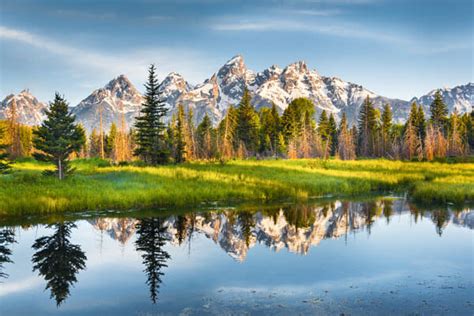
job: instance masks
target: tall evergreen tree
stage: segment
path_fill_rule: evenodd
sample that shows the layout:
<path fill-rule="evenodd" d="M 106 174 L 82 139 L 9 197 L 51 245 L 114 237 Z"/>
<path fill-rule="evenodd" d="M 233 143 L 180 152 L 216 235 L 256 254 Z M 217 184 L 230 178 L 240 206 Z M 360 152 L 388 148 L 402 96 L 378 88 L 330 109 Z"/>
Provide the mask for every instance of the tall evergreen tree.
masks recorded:
<path fill-rule="evenodd" d="M 465 144 L 467 152 L 467 153 L 472 152 L 470 153 L 474 152 L 474 111 L 470 112 L 472 113 L 465 113 L 462 117 L 463 124 L 465 128 L 464 139 Z"/>
<path fill-rule="evenodd" d="M 176 123 L 175 134 L 175 142 L 174 159 L 176 163 L 181 163 L 185 161 L 186 154 L 185 127 L 186 121 L 185 115 L 184 108 L 181 103 L 178 107 L 178 111 Z"/>
<path fill-rule="evenodd" d="M 94 128 L 89 136 L 89 157 L 94 158 L 99 157 L 100 153 L 100 137 L 95 128 Z"/>
<path fill-rule="evenodd" d="M 220 148 L 220 152 L 223 158 L 230 158 L 234 156 L 234 148 L 237 148 L 237 139 L 236 134 L 237 132 L 238 114 L 237 110 L 232 106 L 230 106 L 227 111 L 226 115 L 219 125 L 218 130 L 219 128 Z"/>
<path fill-rule="evenodd" d="M 418 138 L 424 140 L 424 139 L 426 135 L 426 123 L 424 115 L 424 112 L 422 107 L 417 105 L 414 101 L 411 106 L 411 108 L 407 122 L 410 121 L 413 127 Z"/>
<path fill-rule="evenodd" d="M 325 110 L 323 110 L 320 116 L 318 124 L 318 132 L 321 137 L 322 140 L 324 141 L 328 141 L 330 138 L 330 131 L 329 120 L 327 116 L 327 114 Z"/>
<path fill-rule="evenodd" d="M 7 150 L 8 146 L 9 145 L 1 143 L 3 144 L 0 144 L 0 173 L 2 173 L 10 169 L 10 163 L 8 159 L 8 152 Z M 4 139 L 5 137 L 5 130 L 4 128 L 0 126 L 0 139 Z"/>
<path fill-rule="evenodd" d="M 392 121 L 393 117 L 391 107 L 389 104 L 386 104 L 383 109 L 381 120 L 382 122 L 381 128 L 382 138 L 382 152 L 385 157 L 387 157 L 391 156 L 392 152 L 392 140 L 393 142 L 392 135 Z"/>
<path fill-rule="evenodd" d="M 447 107 L 443 100 L 440 89 L 435 94 L 434 99 L 430 106 L 430 110 L 431 114 L 430 121 L 433 125 L 435 129 L 438 129 L 445 130 L 446 126 L 448 112 L 448 108 Z"/>
<path fill-rule="evenodd" d="M 151 65 L 149 69 L 148 80 L 144 87 L 146 88 L 145 99 L 140 114 L 136 119 L 135 128 L 136 126 L 136 148 L 134 154 L 142 159 L 146 164 L 154 165 L 167 162 L 169 154 L 165 140 L 165 135 L 166 127 L 163 120 L 167 112 L 166 104 L 159 89 L 158 80 L 155 73 L 155 66 Z"/>
<path fill-rule="evenodd" d="M 198 126 L 196 131 L 199 151 L 199 157 L 203 159 L 208 159 L 212 158 L 214 154 L 213 141 L 214 136 L 214 132 L 211 121 L 209 117 L 206 113 L 202 121 Z"/>
<path fill-rule="evenodd" d="M 242 99 L 239 105 L 238 110 L 237 135 L 240 145 L 244 146 L 245 150 L 250 154 L 255 154 L 258 148 L 259 136 L 259 119 L 257 114 L 254 108 L 250 102 L 251 99 L 250 94 L 247 88 L 245 88 Z"/>
<path fill-rule="evenodd" d="M 68 104 L 65 99 L 56 93 L 54 101 L 50 105 L 46 113 L 47 118 L 38 129 L 34 131 L 34 141 L 35 147 L 38 151 L 33 155 L 37 160 L 46 161 L 55 164 L 56 168 L 55 172 L 60 180 L 65 178 L 66 175 L 72 171 L 69 165 L 69 155 L 80 150 L 85 142 L 85 136 L 82 129 L 74 123 L 76 117 L 68 112 Z"/>
<path fill-rule="evenodd" d="M 419 138 L 423 141 L 426 135 L 426 123 L 425 114 L 422 106 L 420 105 L 419 104 L 416 118 L 417 116 L 416 122 L 417 134 Z"/>
<path fill-rule="evenodd" d="M 345 160 L 350 160 L 355 159 L 355 147 L 351 130 L 349 130 L 347 123 L 347 118 L 345 113 L 343 113 L 340 124 L 338 134 L 338 147 L 337 152 L 340 159 Z"/>
<path fill-rule="evenodd" d="M 295 138 L 301 134 L 303 130 L 303 126 L 306 119 L 309 118 L 311 119 L 311 124 L 314 125 L 315 124 L 313 119 L 315 111 L 314 105 L 312 101 L 306 98 L 296 98 L 291 102 L 285 110 L 282 116 L 281 120 L 282 130 L 284 135 L 287 142 L 289 142 L 290 139 Z"/>
<path fill-rule="evenodd" d="M 335 119 L 333 114 L 331 112 L 328 123 L 329 131 L 331 145 L 330 149 L 331 148 L 330 154 L 333 156 L 334 156 L 337 150 L 338 135 L 337 131 L 337 127 Z"/>
<path fill-rule="evenodd" d="M 358 129 L 359 133 L 358 138 L 358 149 L 360 155 L 366 157 L 370 157 L 374 156 L 375 134 L 376 129 L 377 125 L 376 118 L 376 113 L 372 102 L 368 95 L 366 99 L 361 107 L 358 119 Z"/>
<path fill-rule="evenodd" d="M 318 133 L 320 137 L 322 143 L 323 157 L 326 158 L 330 154 L 331 144 L 331 140 L 329 120 L 327 116 L 327 114 L 325 110 L 323 110 L 320 116 L 318 124 Z"/>
<path fill-rule="evenodd" d="M 279 132 L 280 132 L 280 117 L 277 110 L 276 106 L 273 102 L 271 109 L 266 108 L 262 108 L 260 112 L 261 132 L 260 148 L 260 152 L 264 154 L 269 153 L 274 156 L 275 156 L 277 152 Z"/>
<path fill-rule="evenodd" d="M 106 138 L 106 144 L 105 148 L 107 156 L 115 161 L 116 161 L 116 142 L 118 133 L 116 124 L 113 122 L 110 127 L 109 133 L 108 134 Z"/>

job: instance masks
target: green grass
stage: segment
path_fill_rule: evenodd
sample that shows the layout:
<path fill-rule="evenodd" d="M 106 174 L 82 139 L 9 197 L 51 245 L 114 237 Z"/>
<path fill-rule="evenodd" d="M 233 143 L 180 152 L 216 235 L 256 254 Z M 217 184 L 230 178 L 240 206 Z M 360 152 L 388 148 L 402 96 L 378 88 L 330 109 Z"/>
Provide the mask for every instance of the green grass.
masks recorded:
<path fill-rule="evenodd" d="M 408 192 L 413 199 L 420 202 L 444 202 L 462 203 L 474 201 L 474 163 L 451 163 L 405 162 L 382 160 L 365 160 L 349 161 L 309 159 L 299 160 L 230 161 L 225 164 L 201 162 L 155 167 L 142 167 L 132 166 L 116 167 L 103 160 L 76 160 L 73 164 L 77 169 L 76 174 L 62 182 L 54 178 L 42 176 L 42 171 L 50 166 L 30 160 L 25 160 L 15 163 L 13 173 L 0 176 L 0 216 L 13 215 L 112 209 L 116 210 L 187 206 L 196 206 L 207 204 L 229 205 L 246 201 L 265 202 L 286 200 L 305 201 L 312 198 L 330 195 L 341 196 L 354 196 L 368 193 L 389 191 Z"/>

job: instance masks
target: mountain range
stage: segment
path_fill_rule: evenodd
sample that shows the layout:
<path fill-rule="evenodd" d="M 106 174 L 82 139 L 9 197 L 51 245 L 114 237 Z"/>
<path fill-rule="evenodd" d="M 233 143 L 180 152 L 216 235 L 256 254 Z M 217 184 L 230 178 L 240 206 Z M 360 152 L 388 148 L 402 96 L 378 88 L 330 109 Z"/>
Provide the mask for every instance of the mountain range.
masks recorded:
<path fill-rule="evenodd" d="M 339 119 L 345 112 L 350 123 L 355 123 L 361 105 L 367 96 L 371 98 L 376 108 L 381 109 L 386 103 L 392 106 L 394 121 L 401 123 L 406 120 L 412 102 L 417 102 L 424 107 L 425 113 L 429 113 L 429 106 L 437 89 L 433 90 L 422 96 L 406 100 L 388 98 L 377 94 L 360 85 L 334 77 L 324 77 L 315 70 L 309 69 L 305 62 L 299 61 L 282 68 L 274 65 L 260 72 L 251 71 L 246 66 L 242 56 L 237 55 L 227 62 L 207 80 L 197 85 L 190 84 L 178 73 L 171 73 L 161 82 L 160 90 L 167 105 L 170 110 L 168 118 L 176 111 L 178 104 L 183 104 L 186 109 L 193 109 L 195 121 L 200 122 L 205 115 L 209 115 L 215 125 L 221 120 L 230 106 L 237 106 L 246 86 L 251 93 L 253 105 L 258 109 L 275 104 L 281 114 L 293 98 L 306 97 L 314 102 L 317 115 L 323 110 L 334 114 Z M 94 91 L 77 105 L 71 108 L 77 119 L 89 131 L 99 127 L 100 112 L 102 112 L 103 126 L 107 130 L 113 122 L 119 122 L 121 117 L 124 116 L 128 127 L 133 126 L 134 117 L 138 115 L 144 98 L 125 75 L 120 75 L 112 80 L 103 87 Z M 39 125 L 45 116 L 43 111 L 48 107 L 45 103 L 38 101 L 27 89 L 16 95 L 10 94 L 0 103 L 0 119 L 8 117 L 10 102 L 15 98 L 20 121 L 28 125 Z M 474 83 L 469 83 L 455 87 L 439 89 L 450 112 L 455 110 L 459 113 L 471 112 L 473 108 Z"/>

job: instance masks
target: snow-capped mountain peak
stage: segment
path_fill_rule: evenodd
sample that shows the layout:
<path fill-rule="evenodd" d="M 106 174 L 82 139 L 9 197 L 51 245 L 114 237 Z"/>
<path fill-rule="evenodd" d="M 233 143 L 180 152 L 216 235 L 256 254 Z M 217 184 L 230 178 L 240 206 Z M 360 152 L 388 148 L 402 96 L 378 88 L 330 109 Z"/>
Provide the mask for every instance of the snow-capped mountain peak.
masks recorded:
<path fill-rule="evenodd" d="M 15 101 L 15 108 L 16 116 L 19 122 L 23 124 L 33 126 L 40 125 L 45 118 L 45 111 L 47 108 L 47 104 L 39 101 L 31 93 L 28 89 L 23 89 L 20 93 L 16 95 L 12 94 L 8 95 L 0 104 L 0 119 L 7 119 L 11 117 L 12 102 Z"/>
<path fill-rule="evenodd" d="M 134 119 L 139 112 L 143 99 L 140 93 L 125 75 L 120 75 L 109 82 L 102 88 L 96 90 L 72 109 L 73 113 L 88 131 L 100 128 L 100 119 L 101 115 L 104 132 L 108 130 L 113 122 L 117 124 L 120 122 L 122 114 L 124 115 L 129 128 L 133 123 Z"/>

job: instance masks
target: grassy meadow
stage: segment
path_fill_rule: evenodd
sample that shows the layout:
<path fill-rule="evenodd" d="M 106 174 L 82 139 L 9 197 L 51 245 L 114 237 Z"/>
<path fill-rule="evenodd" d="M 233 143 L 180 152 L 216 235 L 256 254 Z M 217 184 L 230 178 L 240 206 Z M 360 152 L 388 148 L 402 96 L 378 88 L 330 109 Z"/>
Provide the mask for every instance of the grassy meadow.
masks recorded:
<path fill-rule="evenodd" d="M 61 182 L 55 178 L 43 176 L 42 172 L 50 166 L 31 160 L 16 162 L 11 173 L 0 176 L 0 216 L 46 213 L 112 209 L 117 210 L 188 206 L 211 204 L 231 205 L 237 203 L 253 201 L 259 203 L 275 201 L 303 201 L 322 196 L 354 196 L 375 192 L 385 192 L 408 193 L 413 200 L 425 203 L 462 203 L 474 201 L 474 163 L 403 162 L 379 159 L 349 161 L 312 159 L 304 160 L 238 160 L 222 163 L 199 162 L 153 167 L 125 166 L 112 166 L 106 161 L 92 160 L 76 160 L 72 163 L 77 169 L 75 175 Z"/>

